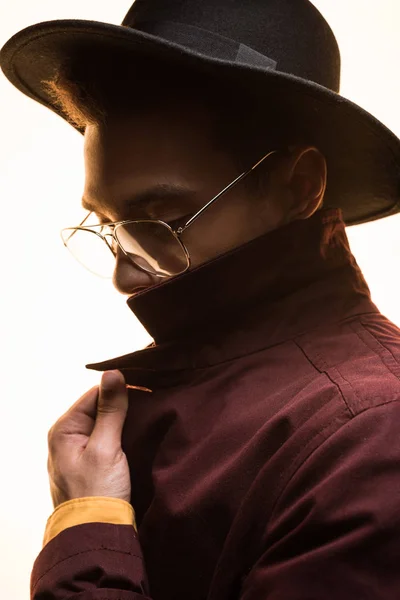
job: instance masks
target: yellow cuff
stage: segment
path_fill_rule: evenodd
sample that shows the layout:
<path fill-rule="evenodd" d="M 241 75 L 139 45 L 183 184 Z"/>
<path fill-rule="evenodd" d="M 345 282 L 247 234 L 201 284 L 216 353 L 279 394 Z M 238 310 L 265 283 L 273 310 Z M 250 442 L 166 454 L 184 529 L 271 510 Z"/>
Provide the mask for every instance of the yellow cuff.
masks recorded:
<path fill-rule="evenodd" d="M 131 504 L 124 500 L 111 497 L 98 497 L 94 496 L 90 497 L 77 498 L 64 502 L 57 507 L 47 521 L 43 542 L 43 547 L 53 538 L 66 528 L 72 527 L 80 524 L 96 522 L 116 524 L 132 525 L 137 533 L 134 509 Z"/>

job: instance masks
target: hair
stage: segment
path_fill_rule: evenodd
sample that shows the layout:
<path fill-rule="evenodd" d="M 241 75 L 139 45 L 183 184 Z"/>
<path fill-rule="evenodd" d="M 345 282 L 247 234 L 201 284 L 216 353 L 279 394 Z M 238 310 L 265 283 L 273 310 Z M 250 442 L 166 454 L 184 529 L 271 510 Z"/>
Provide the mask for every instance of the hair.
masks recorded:
<path fill-rule="evenodd" d="M 132 57 L 126 50 L 109 50 L 90 48 L 64 62 L 51 80 L 43 82 L 46 89 L 57 109 L 69 122 L 82 131 L 90 124 L 106 124 L 108 117 L 113 115 L 124 116 L 156 109 L 160 102 L 195 101 L 208 109 L 211 115 L 216 144 L 226 150 L 241 170 L 247 169 L 270 150 L 301 143 L 312 143 L 308 135 L 294 119 L 273 98 L 261 100 L 257 95 L 257 90 L 251 90 L 227 78 L 218 78 L 205 71 L 182 64 L 167 62 L 162 59 Z M 262 172 L 253 180 L 259 187 L 262 177 Z"/>

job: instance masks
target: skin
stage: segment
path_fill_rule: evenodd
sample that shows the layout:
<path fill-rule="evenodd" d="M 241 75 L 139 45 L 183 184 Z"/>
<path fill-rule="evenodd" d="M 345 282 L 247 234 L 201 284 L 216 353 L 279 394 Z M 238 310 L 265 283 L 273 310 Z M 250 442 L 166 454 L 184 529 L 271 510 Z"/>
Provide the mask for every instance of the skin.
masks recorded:
<path fill-rule="evenodd" d="M 210 118 L 199 106 L 180 106 L 177 102 L 173 107 L 164 105 L 158 112 L 127 119 L 110 118 L 107 126 L 89 125 L 85 135 L 85 180 L 84 199 L 104 222 L 109 222 L 138 217 L 160 218 L 167 222 L 195 212 L 240 174 L 232 160 L 214 141 Z M 128 397 L 122 372 L 116 371 L 104 373 L 100 384 L 87 392 L 52 426 L 48 436 L 49 450 L 48 467 L 51 491 L 54 507 L 72 499 L 94 496 L 111 497 L 130 502 L 131 482 L 127 459 L 121 447 L 121 435 L 128 408 Z M 259 194 L 252 193 L 241 183 L 201 216 L 186 232 L 184 238 L 192 258 L 192 268 L 271 230 L 278 228 L 296 219 L 307 219 L 321 206 L 326 184 L 326 161 L 316 147 L 290 147 L 290 154 L 276 158 L 264 167 L 270 174 Z M 138 290 L 156 285 L 160 280 L 140 270 L 120 250 L 115 264 L 114 285 L 123 294 L 134 295 Z M 154 186 L 179 188 L 179 194 L 162 198 L 154 194 Z M 140 196 L 149 192 L 152 198 L 157 197 L 157 202 L 151 204 L 147 201 L 140 207 L 137 202 Z M 137 203 L 133 206 L 127 207 L 132 200 Z"/>
<path fill-rule="evenodd" d="M 186 101 L 184 106 L 175 101 L 140 116 L 118 117 L 110 115 L 106 125 L 91 124 L 86 128 L 84 149 L 85 179 L 83 206 L 92 209 L 103 222 L 112 222 L 132 218 L 156 218 L 169 222 L 193 214 L 240 174 L 237 166 L 224 148 L 214 140 L 210 115 L 198 104 Z M 319 150 L 310 146 L 292 146 L 289 155 L 271 156 L 259 167 L 269 175 L 259 194 L 252 193 L 242 181 L 202 214 L 182 235 L 182 239 L 189 251 L 191 259 L 191 269 L 276 228 L 280 227 L 296 219 L 308 218 L 321 206 L 326 186 L 327 169 L 325 159 Z M 119 249 L 112 283 L 120 293 L 131 296 L 141 290 L 154 286 L 164 280 L 139 270 Z M 147 197 L 143 205 L 137 203 L 144 193 Z M 266 142 L 266 152 L 271 149 Z M 160 193 L 160 185 L 165 191 Z M 154 199 L 151 203 L 148 196 Z"/>
<path fill-rule="evenodd" d="M 103 374 L 100 385 L 92 388 L 87 392 L 64 413 L 50 429 L 48 435 L 48 460 L 47 465 L 49 477 L 50 490 L 54 508 L 72 499 L 94 496 L 111 497 L 130 502 L 131 482 L 127 458 L 121 447 L 121 436 L 128 409 L 128 396 L 124 378 L 120 371 L 108 371 Z"/>

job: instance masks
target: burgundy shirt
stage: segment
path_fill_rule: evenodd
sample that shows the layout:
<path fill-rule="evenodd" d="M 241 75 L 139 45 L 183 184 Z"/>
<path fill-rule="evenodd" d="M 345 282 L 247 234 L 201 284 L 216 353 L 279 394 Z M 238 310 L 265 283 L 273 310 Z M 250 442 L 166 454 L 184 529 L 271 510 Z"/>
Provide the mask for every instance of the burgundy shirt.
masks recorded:
<path fill-rule="evenodd" d="M 128 384 L 150 387 L 152 394 L 130 389 L 130 404 L 121 442 L 131 469 L 132 495 L 139 535 L 131 526 L 100 523 L 82 524 L 64 530 L 45 546 L 34 563 L 31 579 L 32 600 L 345 600 L 398 600 L 400 596 L 400 330 L 383 316 L 371 301 L 369 289 L 351 252 L 339 210 L 333 208 L 269 233 L 201 267 L 141 292 L 127 303 L 156 342 L 147 349 L 87 367 L 98 370 L 121 369 Z"/>

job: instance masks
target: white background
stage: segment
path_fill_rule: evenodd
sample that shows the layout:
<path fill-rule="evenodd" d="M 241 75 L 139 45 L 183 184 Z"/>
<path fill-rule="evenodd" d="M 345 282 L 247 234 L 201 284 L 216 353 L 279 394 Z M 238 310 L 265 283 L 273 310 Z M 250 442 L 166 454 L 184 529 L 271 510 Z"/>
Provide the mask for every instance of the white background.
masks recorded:
<path fill-rule="evenodd" d="M 1 350 L 1 433 L 0 437 L 1 475 L 0 538 L 1 592 L 4 600 L 21 600 L 29 597 L 29 578 L 34 559 L 40 550 L 45 523 L 52 510 L 46 471 L 48 429 L 82 393 L 99 382 L 100 374 L 84 368 L 85 364 L 127 353 L 145 346 L 151 339 L 109 282 L 95 278 L 74 262 L 62 245 L 58 234 L 61 227 L 78 224 L 81 215 L 80 202 L 83 180 L 82 137 L 60 118 L 14 89 L 4 77 L 0 75 L 0 172 L 1 234 L 0 238 L 1 300 L 0 320 Z M 342 94 L 364 107 L 400 136 L 400 80 L 398 76 L 400 55 L 400 0 L 314 0 L 333 28 L 342 52 Z M 400 253 L 400 220 L 400 216 L 348 229 L 353 251 L 370 285 L 374 301 L 387 316 L 400 325 L 400 282 L 398 272 Z M 98 2 L 94 0 L 0 0 L 0 46 L 17 31 L 36 22 L 66 18 L 80 18 L 119 24 L 129 7 L 129 1 Z"/>

